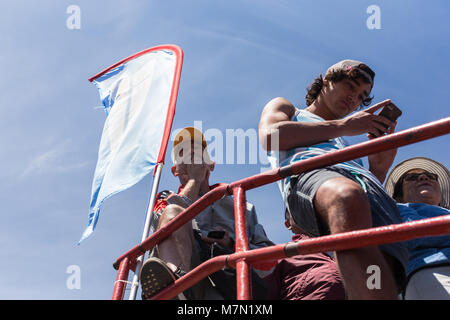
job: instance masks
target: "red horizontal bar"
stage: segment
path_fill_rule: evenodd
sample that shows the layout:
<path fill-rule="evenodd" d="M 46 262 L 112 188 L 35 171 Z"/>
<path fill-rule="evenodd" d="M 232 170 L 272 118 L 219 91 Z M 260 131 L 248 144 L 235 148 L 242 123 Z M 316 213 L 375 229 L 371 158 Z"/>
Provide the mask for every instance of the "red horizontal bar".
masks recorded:
<path fill-rule="evenodd" d="M 126 253 L 119 257 L 113 264 L 114 268 L 117 269 L 121 261 L 126 258 L 133 260 L 137 259 L 141 255 L 148 250 L 149 250 L 165 239 L 171 234 L 196 216 L 200 212 L 206 208 L 212 203 L 218 200 L 228 193 L 227 185 L 221 183 L 220 185 L 204 195 L 166 225 L 154 233 L 139 245 L 134 247 Z"/>
<path fill-rule="evenodd" d="M 293 163 L 293 164 L 267 171 L 267 172 L 242 179 L 230 184 L 228 188 L 232 189 L 239 186 L 247 190 L 253 189 L 279 180 L 285 177 L 343 162 L 363 157 L 368 155 L 395 148 L 415 143 L 450 133 L 450 117 L 449 117 L 395 133 L 387 135 L 364 142 L 339 150 Z"/>
<path fill-rule="evenodd" d="M 350 249 L 374 246 L 395 242 L 400 242 L 423 237 L 450 234 L 450 215 L 446 215 L 439 217 L 431 218 L 410 222 L 337 234 L 309 239 L 304 240 L 294 243 L 279 244 L 274 246 L 226 255 L 216 257 L 205 262 L 195 268 L 153 297 L 152 300 L 167 300 L 172 298 L 200 281 L 209 275 L 227 266 L 231 267 L 235 267 L 238 262 L 244 260 L 249 263 L 266 260 L 274 260 L 297 255 L 323 252 L 349 250 Z"/>
<path fill-rule="evenodd" d="M 146 240 L 118 258 L 113 265 L 116 270 L 122 260 L 127 257 L 131 260 L 134 260 L 145 252 L 153 247 L 190 220 L 212 203 L 226 195 L 230 195 L 232 190 L 237 187 L 241 187 L 245 190 L 249 190 L 264 185 L 280 180 L 287 176 L 300 173 L 365 156 L 375 153 L 411 144 L 450 133 L 450 117 L 388 135 L 365 142 L 344 148 L 344 149 L 297 162 L 291 165 L 275 169 L 231 183 L 230 185 L 223 184 L 207 193 L 198 200 L 164 227 L 153 234 Z"/>

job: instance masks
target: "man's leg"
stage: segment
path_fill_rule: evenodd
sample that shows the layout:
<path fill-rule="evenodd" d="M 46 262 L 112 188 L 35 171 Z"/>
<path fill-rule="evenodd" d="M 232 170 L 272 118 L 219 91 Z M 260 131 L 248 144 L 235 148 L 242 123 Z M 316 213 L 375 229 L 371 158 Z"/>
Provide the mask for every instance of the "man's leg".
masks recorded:
<path fill-rule="evenodd" d="M 178 268 L 186 272 L 191 269 L 191 261 L 194 239 L 192 225 L 191 223 L 187 223 L 180 228 L 159 244 L 158 245 L 158 257 L 166 262 L 170 268 L 174 271 Z M 158 230 L 167 224 L 185 209 L 183 207 L 173 204 L 166 206 L 165 210 L 159 219 Z"/>
<path fill-rule="evenodd" d="M 397 299 L 397 289 L 392 272 L 380 251 L 377 247 L 370 247 L 336 252 L 335 254 L 338 267 L 343 279 L 349 299 Z M 368 228 L 372 227 L 371 212 L 367 196 L 358 183 L 346 178 L 333 178 L 322 184 L 317 191 L 314 198 L 314 204 L 316 212 L 320 217 L 329 227 L 331 234 L 334 234 Z M 366 283 L 370 275 L 367 272 L 367 268 L 372 265 L 378 266 L 381 271 L 381 289 L 370 289 Z"/>
<path fill-rule="evenodd" d="M 193 232 L 191 223 L 187 223 L 172 234 L 157 246 L 158 257 L 149 257 L 142 266 L 140 277 L 142 288 L 142 295 L 143 299 L 147 299 L 153 296 L 175 281 L 177 277 L 175 272 L 179 268 L 184 271 L 189 271 L 191 266 L 191 260 L 193 245 Z M 177 205 L 168 205 L 160 217 L 157 230 L 163 227 L 185 209 Z M 184 299 L 186 298 L 179 295 L 179 298 Z"/>

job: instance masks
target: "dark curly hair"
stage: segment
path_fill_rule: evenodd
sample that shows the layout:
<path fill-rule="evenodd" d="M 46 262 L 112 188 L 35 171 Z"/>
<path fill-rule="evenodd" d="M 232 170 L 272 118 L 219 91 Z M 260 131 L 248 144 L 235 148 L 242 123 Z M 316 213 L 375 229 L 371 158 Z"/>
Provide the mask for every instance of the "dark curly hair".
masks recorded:
<path fill-rule="evenodd" d="M 364 64 L 360 64 L 357 68 L 353 68 L 347 71 L 343 70 L 332 71 L 326 75 L 325 79 L 330 80 L 328 81 L 338 82 L 344 79 L 349 79 L 353 80 L 360 79 L 366 83 L 370 83 L 369 81 L 359 69 L 360 69 L 368 73 L 374 80 L 375 74 L 368 66 Z M 323 87 L 323 78 L 320 74 L 307 88 L 307 93 L 305 98 L 307 106 L 309 106 L 316 100 L 320 93 Z M 373 100 L 373 96 L 367 98 L 361 103 L 360 107 L 369 106 Z"/>

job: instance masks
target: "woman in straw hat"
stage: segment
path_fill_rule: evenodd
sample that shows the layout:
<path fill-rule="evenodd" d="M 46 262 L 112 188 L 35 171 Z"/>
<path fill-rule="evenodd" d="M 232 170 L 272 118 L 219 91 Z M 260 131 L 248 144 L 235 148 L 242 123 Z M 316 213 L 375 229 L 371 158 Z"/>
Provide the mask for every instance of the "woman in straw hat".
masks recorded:
<path fill-rule="evenodd" d="M 437 161 L 422 157 L 418 157 L 402 161 L 392 170 L 386 182 L 386 191 L 397 201 L 402 219 L 406 222 L 450 214 L 450 175 L 448 169 Z M 429 237 L 407 241 L 410 258 L 407 269 L 407 281 L 403 297 L 408 300 L 413 299 L 443 299 L 450 300 L 450 234 L 445 236 Z"/>

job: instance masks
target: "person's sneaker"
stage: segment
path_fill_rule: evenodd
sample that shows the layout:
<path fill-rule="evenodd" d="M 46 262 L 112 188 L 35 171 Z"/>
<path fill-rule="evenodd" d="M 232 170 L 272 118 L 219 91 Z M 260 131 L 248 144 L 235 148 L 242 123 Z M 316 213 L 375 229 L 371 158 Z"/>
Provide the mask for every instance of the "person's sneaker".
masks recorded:
<path fill-rule="evenodd" d="M 177 278 L 176 276 L 163 260 L 159 259 L 155 257 L 151 257 L 145 261 L 142 267 L 140 275 L 140 279 L 142 290 L 142 299 L 146 300 L 150 298 L 155 295 L 174 282 Z"/>

